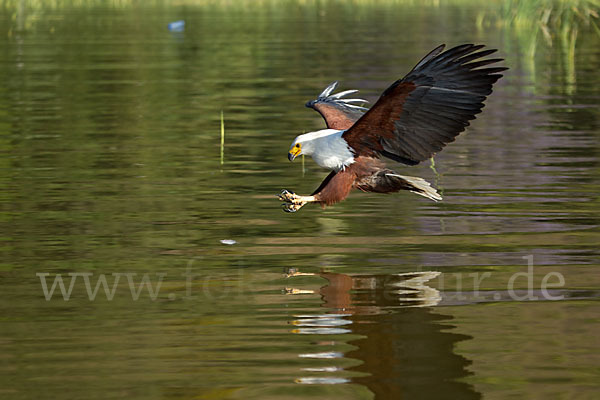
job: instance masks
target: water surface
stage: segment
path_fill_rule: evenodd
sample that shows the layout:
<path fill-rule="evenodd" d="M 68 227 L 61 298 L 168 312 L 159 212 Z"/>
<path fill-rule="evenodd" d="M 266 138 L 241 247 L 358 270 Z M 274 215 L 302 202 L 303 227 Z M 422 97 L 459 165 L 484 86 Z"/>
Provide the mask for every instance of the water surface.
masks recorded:
<path fill-rule="evenodd" d="M 527 52 L 518 33 L 492 26 L 477 28 L 478 6 L 417 6 L 392 3 L 293 2 L 219 5 L 208 2 L 203 5 L 89 6 L 4 8 L 0 16 L 1 85 L 0 118 L 2 249 L 1 265 L 0 396 L 9 399 L 200 398 L 204 399 L 365 398 L 596 398 L 599 391 L 600 177 L 600 39 L 593 31 L 580 31 L 574 60 L 558 45 L 541 44 L 534 57 Z M 310 160 L 289 164 L 285 154 L 295 135 L 324 127 L 320 117 L 302 105 L 336 79 L 343 89 L 357 88 L 371 103 L 387 85 L 407 72 L 420 57 L 440 43 L 482 42 L 498 49 L 510 68 L 470 129 L 429 163 L 400 172 L 425 177 L 439 188 L 445 200 L 437 204 L 406 192 L 389 196 L 353 193 L 347 201 L 324 210 L 308 206 L 293 215 L 283 213 L 274 195 L 284 188 L 307 194 L 327 175 Z M 59 274 L 72 292 L 67 302 L 57 285 L 47 301 L 42 282 L 50 289 Z M 223 110 L 226 130 L 224 159 L 221 165 L 219 123 Z M 185 19 L 185 32 L 168 32 L 168 22 Z M 98 279 L 106 279 L 108 294 L 100 285 L 92 300 Z"/>

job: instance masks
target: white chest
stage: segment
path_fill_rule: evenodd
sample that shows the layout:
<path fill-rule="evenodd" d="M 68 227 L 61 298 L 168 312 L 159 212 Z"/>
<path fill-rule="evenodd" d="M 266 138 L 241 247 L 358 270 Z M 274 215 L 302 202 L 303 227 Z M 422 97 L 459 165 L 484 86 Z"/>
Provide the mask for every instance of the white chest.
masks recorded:
<path fill-rule="evenodd" d="M 354 156 L 347 144 L 347 142 L 341 137 L 343 132 L 344 131 L 338 131 L 329 135 L 318 138 L 315 142 L 315 147 L 312 156 L 315 162 L 322 167 L 338 171 L 351 164 L 354 162 Z"/>

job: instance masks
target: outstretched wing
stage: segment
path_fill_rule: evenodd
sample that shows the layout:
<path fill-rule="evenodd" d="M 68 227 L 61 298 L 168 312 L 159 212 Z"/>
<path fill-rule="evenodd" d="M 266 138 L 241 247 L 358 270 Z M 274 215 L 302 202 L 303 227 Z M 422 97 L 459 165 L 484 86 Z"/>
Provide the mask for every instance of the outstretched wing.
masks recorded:
<path fill-rule="evenodd" d="M 503 67 L 480 68 L 503 60 L 501 59 L 481 59 L 497 51 L 495 49 L 479 51 L 484 45 L 464 44 L 442 52 L 444 45 L 439 46 L 422 59 L 404 78 L 393 83 L 381 96 L 371 109 L 342 135 L 357 155 L 374 157 L 381 155 L 409 165 L 415 165 L 427 159 L 440 150 L 466 128 L 484 106 L 483 102 L 492 91 L 492 86 L 502 75 L 498 73 L 507 69 Z"/>
<path fill-rule="evenodd" d="M 344 130 L 350 128 L 356 121 L 362 117 L 367 109 L 352 103 L 367 103 L 367 100 L 355 98 L 345 99 L 342 97 L 358 92 L 358 90 L 348 90 L 334 94 L 330 94 L 337 88 L 338 82 L 332 82 L 316 99 L 306 103 L 306 107 L 315 109 L 324 118 L 328 128 L 333 129 Z"/>

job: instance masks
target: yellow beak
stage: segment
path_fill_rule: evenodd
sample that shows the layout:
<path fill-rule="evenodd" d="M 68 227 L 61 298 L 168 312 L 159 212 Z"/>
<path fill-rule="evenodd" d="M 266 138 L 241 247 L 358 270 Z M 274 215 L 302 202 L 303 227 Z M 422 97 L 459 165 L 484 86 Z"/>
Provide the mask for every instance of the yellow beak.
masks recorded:
<path fill-rule="evenodd" d="M 288 155 L 288 159 L 291 161 L 292 161 L 301 153 L 301 149 L 296 147 L 294 147 L 289 151 Z"/>

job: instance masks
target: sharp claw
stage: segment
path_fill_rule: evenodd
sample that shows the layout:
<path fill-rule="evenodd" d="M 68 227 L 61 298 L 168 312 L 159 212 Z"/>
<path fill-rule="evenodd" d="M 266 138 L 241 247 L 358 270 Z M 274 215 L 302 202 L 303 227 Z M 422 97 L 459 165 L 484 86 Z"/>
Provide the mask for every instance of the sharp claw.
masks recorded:
<path fill-rule="evenodd" d="M 285 203 L 281 205 L 283 210 L 284 211 L 288 213 L 294 213 L 298 211 L 298 209 L 293 204 L 289 203 Z"/>
<path fill-rule="evenodd" d="M 302 200 L 301 196 L 298 196 L 293 192 L 283 189 L 279 196 L 278 195 L 279 200 L 283 201 L 282 207 L 285 212 L 294 213 L 296 212 L 306 204 L 306 202 Z"/>
<path fill-rule="evenodd" d="M 278 197 L 280 199 L 278 200 L 284 201 L 290 203 L 292 203 L 292 199 L 295 195 L 295 193 L 289 191 L 284 189 L 285 190 L 282 190 Z"/>

